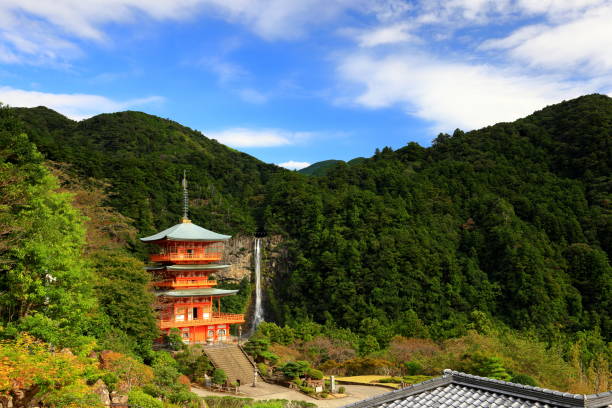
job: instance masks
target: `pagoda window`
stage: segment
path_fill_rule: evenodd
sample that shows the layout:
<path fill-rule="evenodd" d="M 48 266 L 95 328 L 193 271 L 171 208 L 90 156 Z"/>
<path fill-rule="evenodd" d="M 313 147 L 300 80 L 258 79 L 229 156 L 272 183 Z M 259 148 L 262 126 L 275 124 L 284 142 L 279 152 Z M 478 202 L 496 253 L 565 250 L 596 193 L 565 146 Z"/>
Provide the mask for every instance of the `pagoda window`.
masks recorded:
<path fill-rule="evenodd" d="M 208 330 L 208 337 L 214 337 L 214 330 Z"/>
<path fill-rule="evenodd" d="M 218 331 L 218 335 L 221 336 L 225 336 L 226 334 L 226 329 L 219 329 Z"/>
<path fill-rule="evenodd" d="M 208 312 L 204 312 L 203 315 L 203 319 L 207 320 L 210 319 L 210 313 Z"/>
<path fill-rule="evenodd" d="M 194 319 L 198 319 L 198 309 L 199 308 L 195 307 L 194 306 L 192 314 L 193 318 Z"/>

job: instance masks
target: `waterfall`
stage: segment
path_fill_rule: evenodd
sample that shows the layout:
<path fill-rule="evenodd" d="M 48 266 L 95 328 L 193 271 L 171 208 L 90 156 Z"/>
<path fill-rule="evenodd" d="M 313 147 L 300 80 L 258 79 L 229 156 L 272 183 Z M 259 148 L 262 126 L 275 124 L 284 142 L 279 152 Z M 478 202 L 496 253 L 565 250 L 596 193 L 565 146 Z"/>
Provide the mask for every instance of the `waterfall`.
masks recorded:
<path fill-rule="evenodd" d="M 261 238 L 256 238 L 255 241 L 254 255 L 255 263 L 255 308 L 252 326 L 253 332 L 257 327 L 263 320 L 262 296 L 261 285 Z"/>

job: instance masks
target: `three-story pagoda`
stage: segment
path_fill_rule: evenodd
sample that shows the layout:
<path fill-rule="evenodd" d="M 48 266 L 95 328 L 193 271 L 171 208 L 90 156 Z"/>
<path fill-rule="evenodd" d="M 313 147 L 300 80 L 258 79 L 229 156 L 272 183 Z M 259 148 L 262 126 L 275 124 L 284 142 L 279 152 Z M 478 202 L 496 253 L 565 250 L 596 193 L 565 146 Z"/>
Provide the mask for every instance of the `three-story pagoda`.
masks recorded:
<path fill-rule="evenodd" d="M 221 297 L 237 294 L 238 290 L 227 290 L 215 288 L 217 282 L 208 278 L 210 274 L 230 266 L 221 262 L 224 244 L 231 236 L 215 233 L 192 223 L 187 217 L 187 204 L 185 204 L 185 213 L 180 223 L 149 237 L 141 238 L 141 241 L 158 245 L 159 252 L 150 256 L 150 260 L 155 264 L 146 268 L 154 274 L 154 286 L 161 310 L 158 322 L 161 331 L 168 335 L 171 329 L 176 328 L 180 331 L 181 337 L 185 343 L 213 343 L 230 341 L 230 325 L 244 323 L 244 315 L 224 313 L 221 310 Z M 183 183 L 186 198 L 186 182 L 184 178 Z"/>

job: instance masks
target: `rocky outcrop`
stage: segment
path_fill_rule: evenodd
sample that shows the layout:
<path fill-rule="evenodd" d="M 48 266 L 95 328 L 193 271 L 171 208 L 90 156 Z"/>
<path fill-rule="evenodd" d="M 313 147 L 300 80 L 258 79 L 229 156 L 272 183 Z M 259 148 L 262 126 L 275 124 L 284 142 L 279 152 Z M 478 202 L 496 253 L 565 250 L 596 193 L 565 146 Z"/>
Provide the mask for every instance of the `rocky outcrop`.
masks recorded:
<path fill-rule="evenodd" d="M 254 254 L 255 237 L 251 236 L 237 235 L 225 243 L 224 261 L 232 266 L 221 272 L 216 273 L 217 278 L 222 279 L 229 279 L 238 281 L 242 280 L 245 276 L 251 276 L 254 266 L 253 254 Z M 262 251 L 264 258 L 262 261 L 262 266 L 263 276 L 268 275 L 266 271 L 274 271 L 280 252 L 279 245 L 283 240 L 281 235 L 275 235 L 262 238 Z"/>
<path fill-rule="evenodd" d="M 280 234 L 261 238 L 261 248 L 262 252 L 261 273 L 263 292 L 263 303 L 264 319 L 269 321 L 274 319 L 275 314 L 270 302 L 273 278 L 278 274 L 285 275 L 289 267 L 287 248 L 282 245 L 284 240 Z M 218 280 L 232 280 L 239 281 L 248 276 L 251 280 L 254 279 L 254 257 L 255 237 L 237 235 L 225 243 L 224 262 L 232 266 L 215 274 Z M 244 327 L 244 333 L 251 333 L 251 324 L 255 308 L 250 304 L 246 312 L 247 323 Z M 251 296 L 251 304 L 255 297 Z"/>

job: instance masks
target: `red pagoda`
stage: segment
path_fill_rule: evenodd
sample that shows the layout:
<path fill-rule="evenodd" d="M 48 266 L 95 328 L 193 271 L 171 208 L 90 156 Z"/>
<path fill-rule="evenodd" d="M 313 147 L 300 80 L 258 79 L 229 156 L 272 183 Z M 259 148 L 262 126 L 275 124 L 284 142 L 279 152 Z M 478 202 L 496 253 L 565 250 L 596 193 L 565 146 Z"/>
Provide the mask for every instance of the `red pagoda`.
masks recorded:
<path fill-rule="evenodd" d="M 180 223 L 149 237 L 141 238 L 143 242 L 156 244 L 160 251 L 149 258 L 155 265 L 145 268 L 154 274 L 154 285 L 160 309 L 159 326 L 164 334 L 169 334 L 171 329 L 175 328 L 179 330 L 184 343 L 190 344 L 199 343 L 217 343 L 230 341 L 230 325 L 245 323 L 244 314 L 230 314 L 221 312 L 221 297 L 237 294 L 237 290 L 226 290 L 215 288 L 217 281 L 208 279 L 210 274 L 230 266 L 221 262 L 224 244 L 231 237 L 210 231 L 194 224 L 187 217 L 187 198 L 186 181 L 184 177 L 183 182 L 185 198 L 184 215 Z"/>

